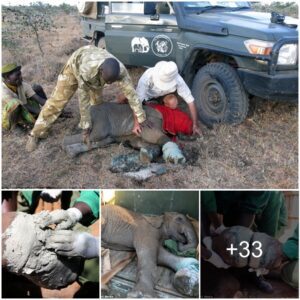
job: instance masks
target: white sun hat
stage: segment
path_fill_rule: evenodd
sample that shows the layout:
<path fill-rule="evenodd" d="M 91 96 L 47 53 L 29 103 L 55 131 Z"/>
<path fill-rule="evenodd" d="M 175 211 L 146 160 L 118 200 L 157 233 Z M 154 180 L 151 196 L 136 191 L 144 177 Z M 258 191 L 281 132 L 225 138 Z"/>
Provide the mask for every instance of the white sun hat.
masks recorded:
<path fill-rule="evenodd" d="M 169 91 L 173 89 L 175 90 L 176 88 L 177 83 L 178 69 L 176 63 L 175 63 L 171 61 L 167 62 L 168 61 L 160 61 L 154 66 L 153 73 L 152 77 L 154 85 L 158 88 L 164 91 Z"/>

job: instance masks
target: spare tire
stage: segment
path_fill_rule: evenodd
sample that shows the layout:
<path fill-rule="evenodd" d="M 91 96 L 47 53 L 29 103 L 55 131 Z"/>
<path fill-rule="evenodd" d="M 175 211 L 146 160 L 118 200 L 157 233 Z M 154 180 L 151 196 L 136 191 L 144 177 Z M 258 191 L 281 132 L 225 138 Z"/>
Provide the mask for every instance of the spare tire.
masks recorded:
<path fill-rule="evenodd" d="M 88 14 L 92 7 L 94 2 L 78 1 L 77 8 L 80 14 Z"/>

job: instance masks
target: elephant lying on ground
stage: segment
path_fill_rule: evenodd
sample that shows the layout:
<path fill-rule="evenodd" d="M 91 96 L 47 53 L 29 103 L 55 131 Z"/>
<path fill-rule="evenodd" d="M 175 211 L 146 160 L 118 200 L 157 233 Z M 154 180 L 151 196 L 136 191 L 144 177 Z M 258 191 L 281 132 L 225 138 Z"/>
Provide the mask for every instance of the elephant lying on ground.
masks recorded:
<path fill-rule="evenodd" d="M 90 112 L 93 126 L 90 135 L 88 144 L 83 142 L 83 138 L 81 134 L 66 136 L 63 142 L 63 148 L 69 155 L 73 157 L 79 154 L 96 148 L 103 147 L 116 142 L 127 142 L 134 148 L 139 149 L 143 148 L 149 151 L 150 160 L 157 158 L 161 153 L 161 147 L 165 155 L 169 156 L 170 148 L 172 153 L 170 157 L 170 161 L 177 163 L 185 162 L 185 159 L 177 145 L 171 141 L 168 135 L 166 135 L 163 129 L 163 118 L 162 114 L 151 106 L 144 106 L 147 118 L 152 127 L 143 126 L 142 131 L 139 138 L 131 132 L 134 125 L 134 119 L 132 111 L 128 104 L 104 103 L 103 104 L 91 106 Z M 176 128 L 176 133 L 186 139 L 188 138 L 182 130 L 187 127 L 182 124 L 176 124 L 176 115 L 174 115 L 171 124 Z M 183 114 L 183 112 L 173 110 L 174 114 Z M 184 116 L 188 119 L 190 117 Z"/>
<path fill-rule="evenodd" d="M 179 250 L 182 251 L 197 247 L 198 241 L 196 234 L 190 222 L 184 215 L 173 212 L 164 213 L 164 215 L 158 216 L 147 216 L 133 212 L 116 205 L 101 206 L 101 241 L 103 247 L 118 250 L 135 250 L 137 254 L 137 275 L 136 284 L 134 288 L 127 296 L 131 298 L 144 297 L 156 298 L 154 289 L 157 265 L 167 266 L 177 272 L 174 279 L 174 285 L 177 290 L 190 296 L 194 296 L 198 297 L 199 282 L 198 281 L 198 272 L 194 271 L 193 276 L 188 276 L 186 272 L 182 272 L 183 268 L 193 265 L 199 266 L 197 259 L 176 256 L 167 251 L 162 245 L 163 241 L 167 239 L 172 239 L 177 241 Z"/>

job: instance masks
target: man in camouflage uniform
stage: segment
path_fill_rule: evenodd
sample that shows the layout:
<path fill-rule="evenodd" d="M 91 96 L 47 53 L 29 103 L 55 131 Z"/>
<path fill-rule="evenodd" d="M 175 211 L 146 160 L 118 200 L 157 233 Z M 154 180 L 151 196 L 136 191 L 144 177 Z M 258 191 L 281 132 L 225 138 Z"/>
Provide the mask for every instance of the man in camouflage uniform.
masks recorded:
<path fill-rule="evenodd" d="M 135 122 L 133 132 L 139 134 L 141 130 L 140 124 L 145 121 L 145 113 L 139 101 L 128 73 L 124 65 L 106 50 L 91 46 L 84 46 L 75 51 L 69 59 L 59 75 L 57 84 L 51 96 L 46 103 L 39 116 L 31 133 L 26 146 L 27 151 L 34 151 L 37 147 L 38 139 L 46 136 L 48 130 L 58 117 L 78 88 L 79 100 L 79 104 L 81 119 L 79 125 L 83 130 L 83 140 L 87 141 L 91 127 L 91 119 L 89 110 L 91 105 L 100 104 L 102 101 L 102 91 L 105 84 L 110 84 L 117 81 L 123 93 L 128 99 L 129 104 L 135 115 Z"/>
<path fill-rule="evenodd" d="M 34 124 L 42 106 L 46 103 L 46 96 L 41 86 L 37 85 L 32 86 L 22 80 L 21 66 L 14 63 L 3 65 L 2 70 L 2 128 L 8 130 L 13 129 L 17 124 L 26 127 Z"/>

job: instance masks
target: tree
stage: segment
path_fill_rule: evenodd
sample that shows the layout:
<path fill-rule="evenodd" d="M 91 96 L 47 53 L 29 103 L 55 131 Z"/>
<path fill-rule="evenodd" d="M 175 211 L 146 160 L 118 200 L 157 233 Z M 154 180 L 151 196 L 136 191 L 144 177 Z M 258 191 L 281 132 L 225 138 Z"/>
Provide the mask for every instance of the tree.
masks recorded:
<path fill-rule="evenodd" d="M 54 27 L 53 22 L 51 16 L 50 5 L 39 2 L 28 6 L 12 6 L 14 7 L 3 6 L 2 11 L 2 16 L 3 28 L 2 32 L 3 36 L 3 45 L 8 47 L 12 47 L 16 46 L 20 42 L 22 38 L 26 37 L 30 37 L 33 35 L 35 39 L 40 52 L 43 57 L 44 53 L 42 48 L 40 36 L 40 32 L 44 30 L 50 31 Z"/>

